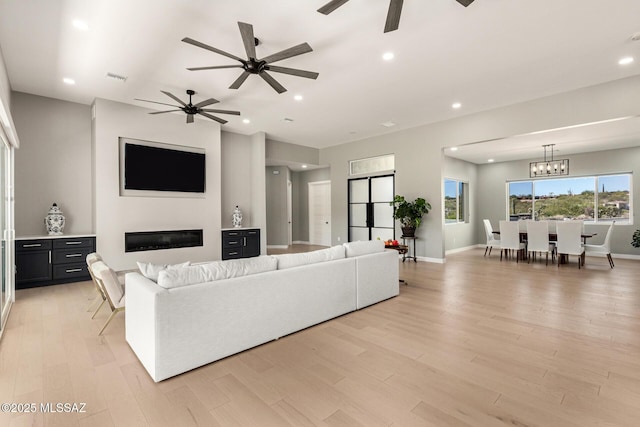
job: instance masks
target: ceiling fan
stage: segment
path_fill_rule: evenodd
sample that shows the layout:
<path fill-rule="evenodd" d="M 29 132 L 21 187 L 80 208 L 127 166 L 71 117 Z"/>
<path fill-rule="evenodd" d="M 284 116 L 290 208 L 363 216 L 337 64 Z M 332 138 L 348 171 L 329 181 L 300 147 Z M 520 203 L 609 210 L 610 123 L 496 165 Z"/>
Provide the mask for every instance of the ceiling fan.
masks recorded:
<path fill-rule="evenodd" d="M 162 111 L 155 111 L 148 114 L 161 114 L 170 112 L 181 111 L 185 112 L 187 115 L 186 123 L 194 123 L 194 116 L 198 114 L 225 125 L 228 121 L 208 113 L 240 115 L 240 111 L 236 111 L 213 109 L 208 109 L 202 108 L 212 104 L 220 102 L 213 97 L 195 104 L 192 103 L 192 97 L 196 92 L 190 89 L 185 92 L 189 95 L 189 100 L 188 104 L 179 99 L 178 97 L 166 91 L 160 91 L 180 104 L 181 105 L 176 105 L 153 101 L 135 98 L 135 100 L 170 106 L 178 109 Z"/>
<path fill-rule="evenodd" d="M 404 0 L 390 0 L 390 4 L 384 31 L 385 33 L 397 30 L 399 26 L 400 17 Z M 318 12 L 327 15 L 329 14 L 339 7 L 345 4 L 348 0 L 333 0 L 318 9 Z M 455 0 L 465 7 L 469 6 L 474 0 Z"/>
<path fill-rule="evenodd" d="M 259 41 L 254 37 L 253 26 L 239 21 L 238 24 L 247 56 L 246 60 L 221 50 L 187 37 L 182 39 L 183 42 L 208 50 L 235 60 L 241 63 L 238 65 L 227 65 L 187 68 L 188 70 L 193 71 L 230 68 L 242 68 L 243 72 L 229 88 L 232 89 L 238 89 L 251 74 L 257 74 L 271 86 L 277 93 L 282 93 L 287 90 L 266 71 L 270 71 L 313 79 L 318 77 L 319 73 L 284 67 L 272 65 L 272 63 L 313 51 L 307 43 L 303 43 L 265 57 L 261 59 L 257 59 L 256 48 Z"/>

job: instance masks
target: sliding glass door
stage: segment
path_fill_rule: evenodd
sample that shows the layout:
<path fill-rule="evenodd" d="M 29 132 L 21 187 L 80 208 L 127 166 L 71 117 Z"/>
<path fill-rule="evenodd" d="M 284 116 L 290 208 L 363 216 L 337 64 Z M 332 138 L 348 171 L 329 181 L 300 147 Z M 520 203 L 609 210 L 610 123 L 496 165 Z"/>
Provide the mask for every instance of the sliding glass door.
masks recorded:
<path fill-rule="evenodd" d="M 381 176 L 350 179 L 348 183 L 348 207 L 349 241 L 382 239 L 381 240 L 395 239 L 395 228 L 392 202 L 395 194 L 394 183 L 394 174 Z"/>

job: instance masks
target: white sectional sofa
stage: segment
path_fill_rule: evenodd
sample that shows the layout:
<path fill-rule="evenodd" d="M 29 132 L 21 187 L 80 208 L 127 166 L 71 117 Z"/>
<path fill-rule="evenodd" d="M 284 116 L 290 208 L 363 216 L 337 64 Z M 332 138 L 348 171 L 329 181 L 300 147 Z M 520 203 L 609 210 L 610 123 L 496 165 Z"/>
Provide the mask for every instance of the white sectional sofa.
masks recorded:
<path fill-rule="evenodd" d="M 353 242 L 323 250 L 306 253 L 269 256 L 238 260 L 218 261 L 164 270 L 159 273 L 157 283 L 139 273 L 126 274 L 126 340 L 153 379 L 157 382 L 308 327 L 398 295 L 398 256 L 395 250 L 385 250 L 382 241 Z"/>

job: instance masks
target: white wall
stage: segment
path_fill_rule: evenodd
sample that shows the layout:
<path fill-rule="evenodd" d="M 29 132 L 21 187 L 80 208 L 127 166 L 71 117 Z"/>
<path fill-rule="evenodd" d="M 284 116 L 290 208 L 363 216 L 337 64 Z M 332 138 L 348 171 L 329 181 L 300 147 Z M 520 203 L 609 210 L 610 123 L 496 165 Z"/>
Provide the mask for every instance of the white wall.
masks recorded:
<path fill-rule="evenodd" d="M 94 167 L 95 177 L 94 189 L 97 243 L 97 250 L 112 268 L 119 270 L 133 268 L 138 260 L 160 263 L 174 263 L 186 261 L 202 261 L 220 258 L 221 198 L 221 145 L 219 124 L 208 120 L 196 119 L 194 124 L 186 124 L 183 115 L 167 114 L 162 117 L 147 115 L 150 110 L 97 98 L 95 102 L 94 137 L 95 163 Z M 124 137 L 194 147 L 204 148 L 206 155 L 206 192 L 204 198 L 134 197 L 120 197 L 119 192 L 119 137 Z M 204 247 L 198 247 L 127 253 L 124 252 L 124 232 L 176 230 L 181 229 L 204 229 Z"/>
<path fill-rule="evenodd" d="M 243 135 L 222 131 L 221 136 L 221 178 L 223 183 L 221 207 L 222 223 L 223 228 L 232 227 L 232 213 L 237 204 L 243 212 L 243 226 L 248 227 L 256 226 L 253 223 L 251 192 L 251 177 L 253 173 L 252 160 L 252 140 L 250 136 Z"/>
<path fill-rule="evenodd" d="M 90 106 L 18 92 L 14 92 L 12 98 L 12 110 L 17 130 L 20 136 L 21 146 L 15 153 L 15 216 L 16 234 L 20 236 L 41 235 L 46 234 L 44 219 L 52 203 L 56 202 L 66 217 L 65 234 L 86 234 L 93 233 L 91 191 L 91 113 Z"/>
<path fill-rule="evenodd" d="M 332 242 L 337 244 L 337 238 L 347 239 L 347 160 L 391 153 L 396 153 L 396 193 L 409 198 L 424 197 L 437 213 L 442 212 L 442 193 L 443 159 L 442 148 L 568 126 L 615 118 L 640 115 L 640 76 L 637 76 L 565 93 L 428 125 L 387 134 L 352 143 L 327 148 L 320 150 L 320 163 L 331 166 L 332 196 Z M 430 212 L 417 232 L 416 253 L 420 257 L 435 261 L 444 260 L 443 225 L 439 214 L 433 216 Z"/>

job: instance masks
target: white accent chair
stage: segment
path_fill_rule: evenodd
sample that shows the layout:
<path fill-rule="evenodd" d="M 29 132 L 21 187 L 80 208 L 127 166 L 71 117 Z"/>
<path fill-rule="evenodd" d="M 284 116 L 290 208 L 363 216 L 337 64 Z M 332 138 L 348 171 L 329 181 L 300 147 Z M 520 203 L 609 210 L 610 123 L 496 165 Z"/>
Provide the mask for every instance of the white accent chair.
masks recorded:
<path fill-rule="evenodd" d="M 487 254 L 487 250 L 489 251 L 489 255 L 491 254 L 491 250 L 493 246 L 500 247 L 501 244 L 500 239 L 496 239 L 489 219 L 483 219 L 484 224 L 486 236 L 486 246 L 484 256 L 488 255 Z"/>
<path fill-rule="evenodd" d="M 102 289 L 100 284 L 93 274 L 92 265 L 97 262 L 102 260 L 100 255 L 94 252 L 87 255 L 86 260 L 87 268 L 94 283 L 96 290 L 97 294 L 97 298 L 91 304 L 87 309 L 87 311 L 93 311 L 92 320 L 96 316 L 98 312 L 103 305 L 106 300 L 106 297 Z"/>
<path fill-rule="evenodd" d="M 585 251 L 585 254 L 594 253 L 605 254 L 609 262 L 610 267 L 613 268 L 614 264 L 612 257 L 611 258 L 610 242 L 615 221 L 613 221 L 609 227 L 603 243 L 602 245 L 584 244 L 583 247 Z"/>
<path fill-rule="evenodd" d="M 91 266 L 93 273 L 98 280 L 105 293 L 106 299 L 112 311 L 109 317 L 102 328 L 97 335 L 102 335 L 103 332 L 118 312 L 125 310 L 125 288 L 119 281 L 116 272 L 109 267 L 102 261 L 98 261 Z"/>
<path fill-rule="evenodd" d="M 526 220 L 527 244 L 527 250 L 529 253 L 529 259 L 535 260 L 536 253 L 545 253 L 546 257 L 546 265 L 548 265 L 549 252 L 552 256 L 552 261 L 554 260 L 555 250 L 555 244 L 549 242 L 549 226 L 548 221 L 542 221 Z"/>
<path fill-rule="evenodd" d="M 578 256 L 578 265 L 579 269 L 584 263 L 584 258 L 585 250 L 582 245 L 583 221 L 559 221 L 557 224 L 557 239 L 556 246 L 558 262 L 558 266 L 560 266 L 561 261 L 565 255 L 567 260 L 569 255 L 574 255 Z"/>
<path fill-rule="evenodd" d="M 499 223 L 500 233 L 501 259 L 502 261 L 503 253 L 506 255 L 511 250 L 517 250 L 516 257 L 517 263 L 521 257 L 524 261 L 525 251 L 525 244 L 520 241 L 520 235 L 518 222 L 502 220 Z"/>

